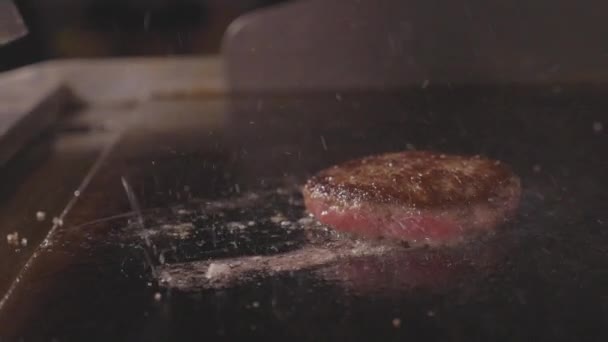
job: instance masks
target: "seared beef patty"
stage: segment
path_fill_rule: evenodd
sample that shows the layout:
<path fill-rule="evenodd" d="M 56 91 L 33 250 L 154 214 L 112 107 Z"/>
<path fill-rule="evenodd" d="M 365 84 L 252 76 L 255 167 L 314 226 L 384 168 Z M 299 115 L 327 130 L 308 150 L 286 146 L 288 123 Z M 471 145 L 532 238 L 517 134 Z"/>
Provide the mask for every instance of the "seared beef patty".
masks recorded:
<path fill-rule="evenodd" d="M 441 154 L 423 151 L 412 151 L 377 155 L 346 162 L 321 171 L 307 182 L 303 189 L 304 200 L 307 208 L 319 221 L 341 231 L 353 233 L 368 237 L 396 239 L 416 244 L 449 244 L 483 231 L 491 231 L 511 216 L 517 208 L 521 191 L 520 180 L 504 163 L 484 158 Z"/>

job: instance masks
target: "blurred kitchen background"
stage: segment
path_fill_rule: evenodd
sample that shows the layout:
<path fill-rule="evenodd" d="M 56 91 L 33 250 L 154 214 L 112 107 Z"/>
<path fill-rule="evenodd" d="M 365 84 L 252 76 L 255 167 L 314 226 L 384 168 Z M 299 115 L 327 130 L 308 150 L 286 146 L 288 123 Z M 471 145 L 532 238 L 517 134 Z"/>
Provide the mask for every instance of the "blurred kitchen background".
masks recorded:
<path fill-rule="evenodd" d="M 292 58 L 297 65 L 307 62 L 301 59 L 309 55 L 311 62 L 323 60 L 334 69 L 327 52 L 316 58 L 318 51 L 344 50 L 351 64 L 378 51 L 373 64 L 380 68 L 385 64 L 403 64 L 409 80 L 427 79 L 438 81 L 494 82 L 499 81 L 519 82 L 532 80 L 540 82 L 606 82 L 608 78 L 608 28 L 604 17 L 608 10 L 608 2 L 601 0 L 539 0 L 524 2 L 513 2 L 497 0 L 388 0 L 368 1 L 346 0 L 55 0 L 15 0 L 31 32 L 28 36 L 0 49 L 0 71 L 46 59 L 63 58 L 124 56 L 171 56 L 183 54 L 213 54 L 219 52 L 223 34 L 230 23 L 237 17 L 249 11 L 283 2 L 310 3 L 309 10 L 297 6 L 293 13 L 267 25 L 261 36 L 281 42 L 267 51 L 257 51 L 258 63 L 274 64 L 266 58 L 293 52 L 303 40 L 312 49 Z M 391 36 L 386 34 L 397 27 L 401 30 Z M 318 44 L 330 37 L 331 44 Z M 244 46 L 246 42 L 236 41 L 235 45 Z M 398 72 L 391 70 L 389 76 Z M 378 45 L 377 41 L 389 44 Z"/>
<path fill-rule="evenodd" d="M 16 3 L 24 18 L 30 31 L 28 36 L 0 49 L 0 71 L 9 69 L 43 60 L 55 58 L 99 57 L 144 55 L 165 56 L 194 53 L 201 54 L 218 53 L 223 33 L 231 21 L 240 15 L 251 10 L 285 1 L 286 0 L 51 0 L 17 0 Z"/>

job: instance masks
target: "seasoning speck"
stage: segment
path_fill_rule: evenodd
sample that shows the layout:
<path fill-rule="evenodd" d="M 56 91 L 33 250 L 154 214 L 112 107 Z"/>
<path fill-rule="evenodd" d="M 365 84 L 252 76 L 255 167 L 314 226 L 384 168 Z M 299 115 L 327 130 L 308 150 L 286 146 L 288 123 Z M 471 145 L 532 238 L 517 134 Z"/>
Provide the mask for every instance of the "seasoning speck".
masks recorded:
<path fill-rule="evenodd" d="M 276 223 L 278 223 L 277 224 L 286 219 L 285 216 L 280 213 L 278 213 L 270 218 L 271 222 Z"/>
<path fill-rule="evenodd" d="M 211 263 L 208 268 L 205 274 L 206 278 L 211 280 L 229 272 L 230 272 L 230 268 L 228 265 L 224 264 L 215 263 Z"/>
<path fill-rule="evenodd" d="M 298 220 L 298 223 L 302 225 L 310 225 L 314 220 L 310 217 L 303 217 Z"/>
<path fill-rule="evenodd" d="M 46 217 L 46 213 L 43 211 L 37 211 L 36 214 L 36 219 L 39 221 L 44 221 Z"/>
<path fill-rule="evenodd" d="M 228 222 L 226 226 L 227 228 L 231 230 L 236 229 L 245 229 L 247 226 L 244 224 L 240 222 Z"/>
<path fill-rule="evenodd" d="M 26 247 L 28 243 L 28 242 L 27 238 L 22 238 L 21 241 L 21 245 L 22 247 Z"/>
<path fill-rule="evenodd" d="M 53 221 L 53 225 L 59 226 L 63 226 L 63 221 L 62 219 L 58 217 L 54 217 L 52 223 Z"/>
<path fill-rule="evenodd" d="M 12 232 L 14 233 L 7 234 L 6 239 L 7 239 L 7 243 L 12 246 L 19 246 L 19 233 L 17 232 Z"/>
<path fill-rule="evenodd" d="M 154 295 L 154 300 L 158 302 L 159 301 L 162 299 L 162 294 L 160 292 L 156 292 Z"/>

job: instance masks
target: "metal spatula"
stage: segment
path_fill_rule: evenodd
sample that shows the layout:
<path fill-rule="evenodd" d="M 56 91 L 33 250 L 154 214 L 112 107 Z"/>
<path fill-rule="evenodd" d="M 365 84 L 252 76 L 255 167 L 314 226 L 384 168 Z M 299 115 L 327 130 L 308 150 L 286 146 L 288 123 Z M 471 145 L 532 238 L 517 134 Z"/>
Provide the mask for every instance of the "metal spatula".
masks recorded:
<path fill-rule="evenodd" d="M 0 0 L 0 47 L 20 38 L 24 36 L 28 33 L 28 30 L 19 11 L 13 2 L 8 0 Z"/>

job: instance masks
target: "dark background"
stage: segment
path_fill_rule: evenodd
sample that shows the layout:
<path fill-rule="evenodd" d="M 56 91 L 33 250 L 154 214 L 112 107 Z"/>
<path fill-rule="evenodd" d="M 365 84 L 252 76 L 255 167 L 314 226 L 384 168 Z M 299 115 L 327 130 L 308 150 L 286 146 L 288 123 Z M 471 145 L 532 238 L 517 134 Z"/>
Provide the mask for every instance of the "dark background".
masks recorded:
<path fill-rule="evenodd" d="M 0 70 L 5 70 L 43 60 L 54 58 L 100 57 L 116 56 L 155 55 L 159 56 L 194 53 L 201 54 L 218 53 L 223 33 L 231 21 L 238 16 L 254 9 L 285 1 L 280 0 L 101 0 L 17 0 L 16 3 L 24 18 L 30 31 L 28 36 L 7 46 L 0 48 Z"/>

